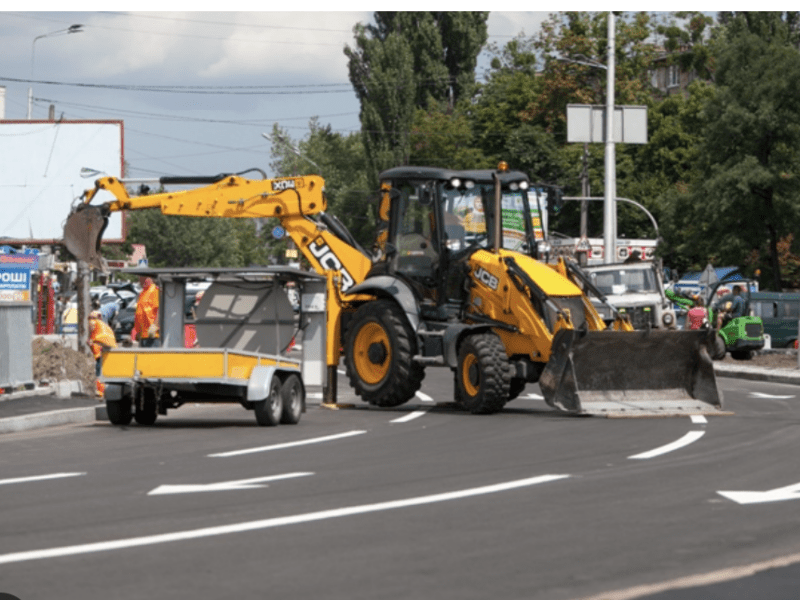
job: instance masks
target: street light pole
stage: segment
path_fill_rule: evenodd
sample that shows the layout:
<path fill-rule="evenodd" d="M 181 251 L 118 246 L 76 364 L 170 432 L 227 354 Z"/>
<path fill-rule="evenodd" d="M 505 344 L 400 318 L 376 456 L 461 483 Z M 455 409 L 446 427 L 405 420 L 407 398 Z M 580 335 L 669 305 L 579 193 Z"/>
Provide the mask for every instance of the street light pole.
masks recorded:
<path fill-rule="evenodd" d="M 608 18 L 607 78 L 606 103 L 605 161 L 604 212 L 604 264 L 613 263 L 616 258 L 616 241 L 617 237 L 616 206 L 615 200 L 616 196 L 616 165 L 613 121 L 615 104 L 614 76 L 615 70 L 615 21 L 613 11 L 609 11 Z"/>
<path fill-rule="evenodd" d="M 276 133 L 274 137 L 271 135 L 266 133 L 262 133 L 263 137 L 274 143 L 276 142 L 284 145 L 285 146 L 296 155 L 303 160 L 309 163 L 318 169 L 320 175 L 322 175 L 322 169 L 319 165 L 309 158 L 301 153 L 297 148 L 281 135 Z"/>
<path fill-rule="evenodd" d="M 33 79 L 34 71 L 35 45 L 36 41 L 43 38 L 82 32 L 83 25 L 79 24 L 74 24 L 68 28 L 41 35 L 34 38 L 32 43 L 31 66 L 31 79 Z M 32 82 L 31 81 L 28 92 L 27 120 L 32 120 L 33 89 L 32 91 Z"/>

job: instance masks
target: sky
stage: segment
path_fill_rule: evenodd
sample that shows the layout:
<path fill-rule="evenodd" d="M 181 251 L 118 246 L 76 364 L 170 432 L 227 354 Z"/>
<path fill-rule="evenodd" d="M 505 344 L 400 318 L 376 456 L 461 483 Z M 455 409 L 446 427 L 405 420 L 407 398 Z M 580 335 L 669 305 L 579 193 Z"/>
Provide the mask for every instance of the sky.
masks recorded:
<path fill-rule="evenodd" d="M 55 106 L 55 117 L 70 120 L 124 120 L 124 155 L 130 178 L 156 178 L 162 175 L 210 175 L 259 168 L 269 173 L 271 142 L 260 135 L 276 123 L 298 141 L 306 135 L 311 117 L 343 134 L 359 131 L 359 105 L 349 81 L 344 46 L 354 44 L 353 25 L 370 22 L 371 12 L 0 12 L 0 85 L 5 87 L 5 120 L 27 120 L 29 87 L 33 89 L 32 119 L 47 119 L 50 104 Z M 547 12 L 491 12 L 488 21 L 489 40 L 501 46 L 520 33 L 535 34 Z M 83 25 L 79 33 L 65 33 L 70 25 Z M 488 63 L 483 55 L 477 76 Z"/>

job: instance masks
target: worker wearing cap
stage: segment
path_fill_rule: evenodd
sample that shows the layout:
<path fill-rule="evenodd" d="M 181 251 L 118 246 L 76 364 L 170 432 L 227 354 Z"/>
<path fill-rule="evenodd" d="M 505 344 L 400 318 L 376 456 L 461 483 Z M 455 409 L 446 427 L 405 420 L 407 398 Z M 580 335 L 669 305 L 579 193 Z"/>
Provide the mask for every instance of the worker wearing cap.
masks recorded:
<path fill-rule="evenodd" d="M 141 347 L 156 347 L 160 346 L 160 334 L 158 326 L 159 296 L 159 290 L 151 278 L 142 276 L 140 282 L 142 289 L 137 302 L 137 306 L 135 316 L 135 329 Z"/>
<path fill-rule="evenodd" d="M 89 316 L 89 325 L 90 329 L 89 338 L 87 342 L 91 349 L 94 358 L 96 362 L 96 377 L 100 378 L 102 367 L 102 356 L 104 352 L 117 346 L 114 334 L 109 325 L 104 322 L 100 311 L 92 311 Z M 97 396 L 102 397 L 105 389 L 104 385 L 98 378 L 96 381 L 96 392 Z"/>

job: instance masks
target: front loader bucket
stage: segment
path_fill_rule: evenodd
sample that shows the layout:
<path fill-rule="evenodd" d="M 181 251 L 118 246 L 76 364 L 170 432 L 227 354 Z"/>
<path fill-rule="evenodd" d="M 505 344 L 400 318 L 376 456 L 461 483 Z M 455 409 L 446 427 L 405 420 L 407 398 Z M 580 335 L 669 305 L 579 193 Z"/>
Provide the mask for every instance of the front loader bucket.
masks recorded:
<path fill-rule="evenodd" d="M 107 266 L 99 252 L 101 239 L 108 222 L 107 212 L 100 207 L 83 204 L 73 210 L 67 218 L 64 228 L 64 242 L 68 250 L 79 260 L 83 261 L 104 272 L 107 271 Z"/>
<path fill-rule="evenodd" d="M 538 381 L 546 402 L 552 406 L 572 413 L 613 417 L 668 416 L 707 414 L 720 414 L 723 399 L 717 387 L 712 362 L 707 350 L 708 336 L 707 331 L 663 331 L 657 330 L 626 332 L 561 330 L 555 335 L 551 357 Z"/>

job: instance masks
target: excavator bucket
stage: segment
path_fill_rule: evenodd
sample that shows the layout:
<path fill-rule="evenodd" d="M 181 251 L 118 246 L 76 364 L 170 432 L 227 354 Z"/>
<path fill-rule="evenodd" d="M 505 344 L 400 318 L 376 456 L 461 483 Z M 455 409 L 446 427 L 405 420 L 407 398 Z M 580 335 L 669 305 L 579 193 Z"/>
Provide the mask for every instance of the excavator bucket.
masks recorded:
<path fill-rule="evenodd" d="M 670 331 L 650 330 L 630 332 L 561 330 L 555 335 L 551 357 L 538 381 L 547 404 L 571 413 L 612 417 L 665 416 L 679 416 L 703 414 L 720 414 L 723 398 L 717 387 L 712 362 L 707 349 L 708 333 L 704 331 Z"/>
<path fill-rule="evenodd" d="M 86 204 L 82 204 L 73 210 L 67 218 L 64 228 L 64 242 L 68 250 L 79 260 L 83 261 L 104 272 L 107 271 L 107 266 L 99 251 L 101 239 L 108 222 L 108 217 L 103 208 Z"/>

